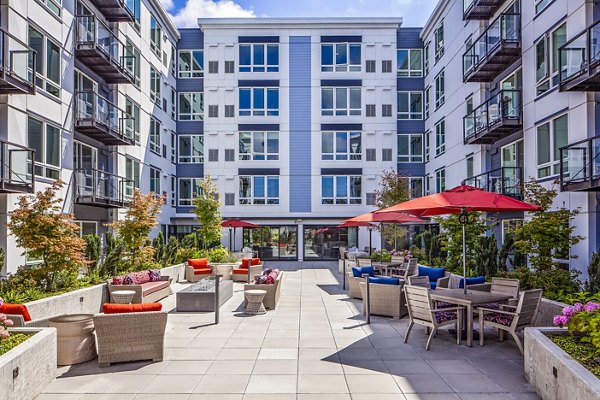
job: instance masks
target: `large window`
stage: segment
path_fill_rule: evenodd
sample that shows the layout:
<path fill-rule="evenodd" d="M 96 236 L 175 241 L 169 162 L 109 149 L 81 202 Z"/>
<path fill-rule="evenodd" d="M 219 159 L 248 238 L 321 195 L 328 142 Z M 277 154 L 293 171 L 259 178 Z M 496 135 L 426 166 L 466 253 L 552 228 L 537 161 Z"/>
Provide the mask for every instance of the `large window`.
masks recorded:
<path fill-rule="evenodd" d="M 322 160 L 361 160 L 362 156 L 361 136 L 361 132 L 353 131 L 355 132 L 338 131 L 334 132 L 322 132 Z"/>
<path fill-rule="evenodd" d="M 125 57 L 124 64 L 126 69 L 135 77 L 135 85 L 139 87 L 140 85 L 141 58 L 140 50 L 128 39 L 126 43 L 125 52 Z"/>
<path fill-rule="evenodd" d="M 423 120 L 423 93 L 419 91 L 399 91 L 397 94 L 398 120 Z"/>
<path fill-rule="evenodd" d="M 125 190 L 125 196 L 130 199 L 133 195 L 134 188 L 140 188 L 140 162 L 136 160 L 129 158 L 125 158 L 125 176 L 127 180 Z"/>
<path fill-rule="evenodd" d="M 255 229 L 243 229 L 243 247 L 249 247 L 256 252 L 258 257 L 262 260 L 293 260 L 297 259 L 297 245 L 298 225 L 277 225 L 273 226 L 267 225 L 263 225 Z"/>
<path fill-rule="evenodd" d="M 179 178 L 178 199 L 178 206 L 184 207 L 192 205 L 193 199 L 196 194 L 200 193 L 200 185 L 202 178 Z"/>
<path fill-rule="evenodd" d="M 441 120 L 435 125 L 436 137 L 436 148 L 435 150 L 436 156 L 443 154 L 445 151 L 445 120 Z"/>
<path fill-rule="evenodd" d="M 263 204 L 274 205 L 279 204 L 279 176 L 239 176 L 239 204 L 246 205 L 252 204 L 257 205 L 265 205 Z"/>
<path fill-rule="evenodd" d="M 444 53 L 444 27 L 443 20 L 438 27 L 434 32 L 435 55 L 435 62 L 437 63 Z"/>
<path fill-rule="evenodd" d="M 422 49 L 397 49 L 397 75 L 401 77 L 423 77 L 423 53 Z"/>
<path fill-rule="evenodd" d="M 429 41 L 428 43 L 425 44 L 423 54 L 423 63 L 424 75 L 427 76 L 429 72 L 429 64 L 430 56 L 429 54 L 431 45 Z"/>
<path fill-rule="evenodd" d="M 151 66 L 150 69 L 150 99 L 155 103 L 159 105 L 161 104 L 161 76 L 159 72 L 155 68 Z"/>
<path fill-rule="evenodd" d="M 35 155 L 36 166 L 35 173 L 38 176 L 53 179 L 60 179 L 61 156 L 61 132 L 60 128 L 48 124 L 29 116 L 28 121 L 28 146 L 36 150 Z"/>
<path fill-rule="evenodd" d="M 161 125 L 159 121 L 151 117 L 150 121 L 149 140 L 149 147 L 150 151 L 160 155 L 161 151 Z"/>
<path fill-rule="evenodd" d="M 538 14 L 544 10 L 545 10 L 546 7 L 554 1 L 552 0 L 535 0 L 535 10 L 536 14 Z"/>
<path fill-rule="evenodd" d="M 262 87 L 254 87 L 250 88 L 239 88 L 239 116 L 279 116 L 279 88 L 275 87 L 270 87 L 266 88 Z"/>
<path fill-rule="evenodd" d="M 321 45 L 321 70 L 324 72 L 334 72 L 361 71 L 361 43 L 325 43 Z"/>
<path fill-rule="evenodd" d="M 436 192 L 439 193 L 445 191 L 445 169 L 440 169 L 435 172 L 436 184 Z"/>
<path fill-rule="evenodd" d="M 398 134 L 398 162 L 423 162 L 423 135 L 419 134 Z"/>
<path fill-rule="evenodd" d="M 138 143 L 140 142 L 140 107 L 130 99 L 126 97 L 125 104 L 125 113 L 132 118 L 127 118 L 125 121 L 125 136 L 129 138 L 134 138 L 135 142 Z"/>
<path fill-rule="evenodd" d="M 186 92 L 184 93 L 179 93 L 179 104 L 178 109 L 179 113 L 178 118 L 181 121 L 199 121 L 203 120 L 203 92 Z"/>
<path fill-rule="evenodd" d="M 361 87 L 355 87 L 349 88 L 343 87 L 337 87 L 333 88 L 321 88 L 322 98 L 321 113 L 325 116 L 330 116 L 334 115 L 338 116 L 355 115 L 361 115 Z"/>
<path fill-rule="evenodd" d="M 540 39 L 535 45 L 535 60 L 537 96 L 556 86 L 560 81 L 559 73 L 560 69 L 559 62 L 559 48 L 566 43 L 566 22 Z"/>
<path fill-rule="evenodd" d="M 279 160 L 279 132 L 239 132 L 239 160 Z"/>
<path fill-rule="evenodd" d="M 162 38 L 162 29 L 152 14 L 150 17 L 150 45 L 153 52 L 162 60 L 161 48 Z"/>
<path fill-rule="evenodd" d="M 204 63 L 203 50 L 180 50 L 178 57 L 178 78 L 198 78 L 203 77 L 203 67 Z"/>
<path fill-rule="evenodd" d="M 443 105 L 445 101 L 445 73 L 443 69 L 436 77 L 435 80 L 435 103 L 436 109 Z"/>
<path fill-rule="evenodd" d="M 239 44 L 239 72 L 279 72 L 279 45 L 272 43 L 265 44 L 263 43 L 257 43 L 253 44 Z"/>
<path fill-rule="evenodd" d="M 150 192 L 152 192 L 159 195 L 161 194 L 161 171 L 158 169 L 151 167 L 150 168 L 150 182 L 149 189 L 150 187 Z"/>
<path fill-rule="evenodd" d="M 355 205 L 362 204 L 362 176 L 347 176 L 337 175 L 335 176 L 322 176 L 322 204 L 327 204 L 329 205 L 338 204 L 342 205 L 347 204 Z"/>
<path fill-rule="evenodd" d="M 568 144 L 568 116 L 565 114 L 537 127 L 537 172 L 538 178 L 544 178 L 550 176 L 560 174 L 560 148 Z"/>
<path fill-rule="evenodd" d="M 61 52 L 60 45 L 45 36 L 30 25 L 29 30 L 29 44 L 36 52 L 36 85 L 41 89 L 56 97 L 60 97 L 61 73 Z"/>
<path fill-rule="evenodd" d="M 60 17 L 61 16 L 62 4 L 62 0 L 39 0 L 44 4 L 45 4 L 48 9 L 53 13 Z"/>
<path fill-rule="evenodd" d="M 409 195 L 410 199 L 423 196 L 423 177 L 409 177 L 408 180 Z"/>
<path fill-rule="evenodd" d="M 203 135 L 180 135 L 178 139 L 178 163 L 202 163 L 204 160 L 204 154 Z"/>

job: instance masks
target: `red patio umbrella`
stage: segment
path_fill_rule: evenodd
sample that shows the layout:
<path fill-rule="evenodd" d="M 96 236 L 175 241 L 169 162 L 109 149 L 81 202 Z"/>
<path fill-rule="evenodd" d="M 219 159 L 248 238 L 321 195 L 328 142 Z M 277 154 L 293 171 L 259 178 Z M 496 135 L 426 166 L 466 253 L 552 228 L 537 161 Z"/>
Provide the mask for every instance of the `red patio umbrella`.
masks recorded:
<path fill-rule="evenodd" d="M 461 214 L 460 220 L 463 230 L 463 275 L 465 279 L 464 289 L 467 293 L 466 276 L 466 249 L 465 228 L 468 218 L 468 212 L 500 212 L 523 211 L 532 212 L 542 210 L 539 206 L 520 201 L 510 197 L 487 191 L 472 186 L 462 185 L 452 189 L 439 193 L 410 200 L 391 207 L 375 211 L 375 213 L 381 213 L 400 212 L 422 217 L 449 214 Z"/>
<path fill-rule="evenodd" d="M 231 219 L 224 220 L 221 225 L 224 229 L 225 227 L 229 228 L 229 250 L 232 251 L 232 238 L 231 231 L 233 227 L 233 235 L 235 236 L 237 228 L 246 228 L 253 229 L 258 228 L 261 226 L 235 218 Z"/>

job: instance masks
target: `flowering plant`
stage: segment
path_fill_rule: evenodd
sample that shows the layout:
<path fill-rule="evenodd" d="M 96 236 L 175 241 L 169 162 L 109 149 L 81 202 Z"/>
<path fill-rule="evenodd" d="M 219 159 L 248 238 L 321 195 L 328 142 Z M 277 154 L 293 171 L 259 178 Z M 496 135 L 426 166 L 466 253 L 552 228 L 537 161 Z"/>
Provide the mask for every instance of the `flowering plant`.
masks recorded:
<path fill-rule="evenodd" d="M 553 319 L 554 325 L 562 327 L 566 326 L 570 334 L 576 334 L 581 337 L 582 342 L 591 343 L 596 349 L 596 354 L 600 356 L 600 304 L 593 302 L 589 302 L 585 304 L 578 302 L 571 306 L 564 307 L 561 315 L 556 315 Z"/>
<path fill-rule="evenodd" d="M 9 319 L 3 314 L 0 313 L 0 340 L 4 339 L 9 337 L 10 335 L 8 331 L 8 328 L 13 326 L 13 321 Z M 3 298 L 0 298 L 0 306 L 2 306 L 3 302 Z"/>
<path fill-rule="evenodd" d="M 395 250 L 395 249 L 390 252 L 392 256 L 404 257 L 405 260 L 408 260 L 413 257 L 412 252 L 409 250 Z"/>

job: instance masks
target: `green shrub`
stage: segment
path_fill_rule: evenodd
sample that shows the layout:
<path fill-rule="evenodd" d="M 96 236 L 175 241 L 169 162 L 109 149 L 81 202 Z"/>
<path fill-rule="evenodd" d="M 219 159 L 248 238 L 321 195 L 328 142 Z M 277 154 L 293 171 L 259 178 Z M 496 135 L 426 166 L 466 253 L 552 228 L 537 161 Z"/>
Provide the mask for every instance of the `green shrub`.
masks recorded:
<path fill-rule="evenodd" d="M 473 249 L 475 260 L 475 269 L 476 275 L 481 276 L 491 277 L 496 275 L 498 268 L 498 251 L 497 242 L 495 236 L 491 235 L 492 236 L 481 236 L 476 239 L 474 249 Z"/>
<path fill-rule="evenodd" d="M 378 250 L 372 253 L 370 257 L 372 261 L 377 262 L 391 262 L 391 253 L 384 249 L 382 250 Z"/>
<path fill-rule="evenodd" d="M 593 293 L 597 293 L 600 292 L 600 252 L 594 252 L 590 260 L 590 264 L 588 268 L 588 278 L 585 284 L 586 291 Z"/>
<path fill-rule="evenodd" d="M 177 257 L 176 262 L 181 263 L 185 262 L 189 259 L 196 258 L 208 258 L 210 262 L 215 263 L 223 263 L 232 262 L 236 261 L 236 258 L 232 257 L 229 252 L 227 248 L 220 246 L 215 248 L 207 249 L 203 249 L 181 248 L 177 251 Z"/>
<path fill-rule="evenodd" d="M 600 303 L 600 293 L 593 294 L 589 292 L 575 292 L 577 293 L 572 293 L 558 296 L 555 300 L 564 303 L 571 305 L 578 303 L 584 303 L 593 302 Z"/>
<path fill-rule="evenodd" d="M 578 278 L 579 273 L 576 271 L 568 271 L 554 267 L 544 271 L 533 271 L 526 267 L 520 267 L 508 272 L 501 272 L 498 276 L 515 279 L 519 279 L 520 283 L 520 290 L 527 290 L 540 288 L 544 290 L 543 296 L 549 299 L 556 300 L 573 293 L 580 292 L 581 284 Z"/>

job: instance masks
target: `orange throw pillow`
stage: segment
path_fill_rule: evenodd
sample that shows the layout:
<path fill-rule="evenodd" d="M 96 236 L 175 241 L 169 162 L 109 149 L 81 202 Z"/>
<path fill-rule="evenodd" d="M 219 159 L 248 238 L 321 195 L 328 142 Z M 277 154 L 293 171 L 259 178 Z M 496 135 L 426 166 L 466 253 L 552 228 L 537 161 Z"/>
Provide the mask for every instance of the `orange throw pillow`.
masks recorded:
<path fill-rule="evenodd" d="M 31 317 L 25 304 L 19 304 L 3 303 L 0 307 L 0 314 L 21 315 L 26 322 L 31 321 Z"/>
<path fill-rule="evenodd" d="M 107 314 L 128 313 L 141 312 L 162 311 L 162 303 L 152 303 L 130 304 L 122 304 L 104 303 L 103 306 L 103 312 Z"/>
<path fill-rule="evenodd" d="M 248 268 L 250 264 L 250 259 L 246 258 L 242 258 L 241 263 L 241 268 Z"/>
<path fill-rule="evenodd" d="M 261 262 L 260 258 L 252 258 L 251 263 L 252 266 L 259 265 L 261 264 Z"/>
<path fill-rule="evenodd" d="M 188 259 L 188 265 L 193 267 L 194 269 L 201 268 L 208 268 L 209 262 L 208 263 L 208 258 L 203 258 L 199 259 Z"/>

